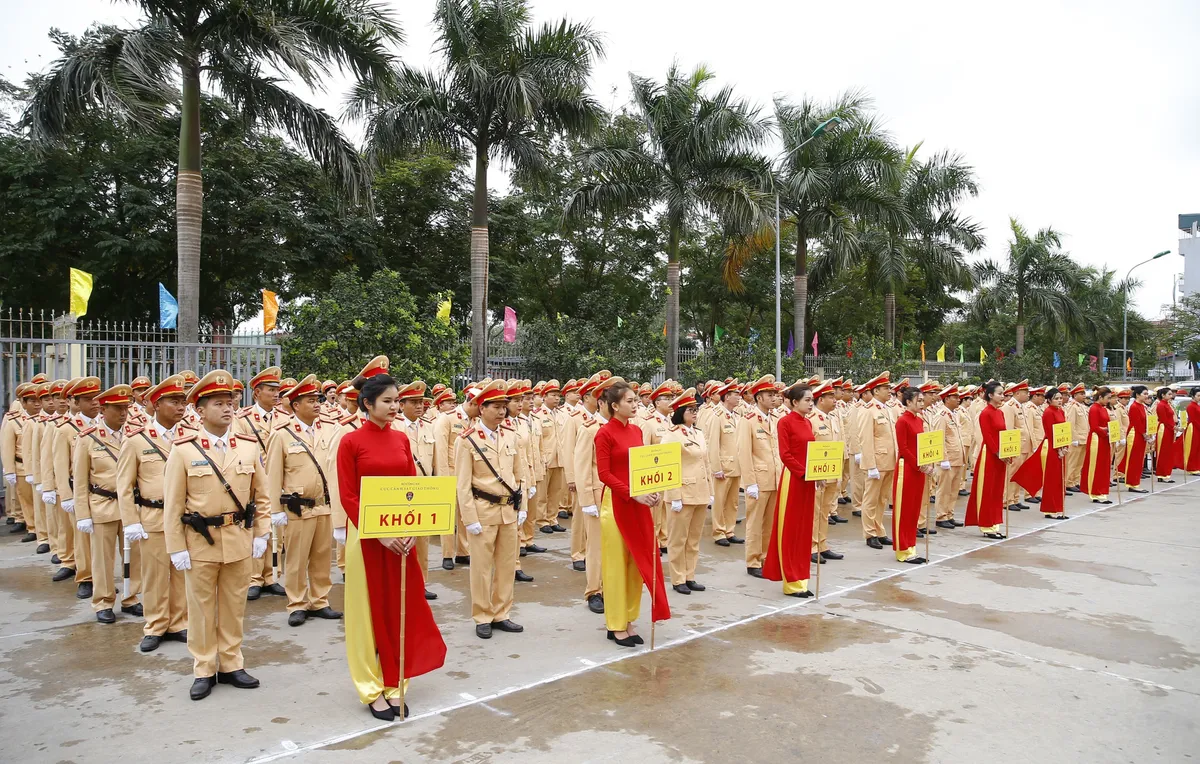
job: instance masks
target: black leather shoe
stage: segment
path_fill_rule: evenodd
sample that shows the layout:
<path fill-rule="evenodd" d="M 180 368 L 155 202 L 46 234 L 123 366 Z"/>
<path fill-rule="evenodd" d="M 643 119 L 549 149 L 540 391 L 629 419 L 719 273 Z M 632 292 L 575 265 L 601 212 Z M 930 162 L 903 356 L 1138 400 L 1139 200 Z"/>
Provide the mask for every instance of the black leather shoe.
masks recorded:
<path fill-rule="evenodd" d="M 163 640 L 168 641 L 176 641 L 186 643 L 188 633 L 186 629 L 175 632 L 166 632 L 163 636 Z"/>
<path fill-rule="evenodd" d="M 144 617 L 144 609 L 142 603 L 138 603 L 133 606 L 121 606 L 121 613 L 133 615 L 137 617 Z"/>
<path fill-rule="evenodd" d="M 1040 504 L 1042 500 L 1040 497 L 1027 497 L 1027 501 L 1032 504 Z"/>
<path fill-rule="evenodd" d="M 667 555 L 669 551 L 667 547 L 659 547 L 659 552 L 660 556 Z"/>
<path fill-rule="evenodd" d="M 535 578 L 521 570 L 516 570 L 514 576 L 514 580 L 518 582 L 533 582 Z"/>
<path fill-rule="evenodd" d="M 604 601 L 602 595 L 595 594 L 588 597 L 587 601 L 589 610 L 597 614 L 604 614 Z"/>
<path fill-rule="evenodd" d="M 747 567 L 747 574 L 753 577 L 761 579 L 763 576 L 762 571 L 760 567 Z"/>
<path fill-rule="evenodd" d="M 857 517 L 861 517 L 861 510 L 853 510 L 852 512 L 852 516 Z"/>
<path fill-rule="evenodd" d="M 59 569 L 52 577 L 52 581 L 58 582 L 73 578 L 76 574 L 76 570 L 63 567 Z"/>
<path fill-rule="evenodd" d="M 842 524 L 848 524 L 849 520 L 840 516 L 840 515 L 835 514 L 831 516 L 833 520 L 837 523 Z"/>
<path fill-rule="evenodd" d="M 739 537 L 733 536 L 728 539 L 731 544 L 736 544 L 740 545 L 745 543 L 745 539 Z"/>
<path fill-rule="evenodd" d="M 963 490 L 959 490 L 958 495 L 961 497 L 965 497 L 970 496 L 970 491 L 965 489 L 961 489 Z"/>
<path fill-rule="evenodd" d="M 116 622 L 116 617 L 112 609 L 107 608 L 100 611 L 96 612 L 96 620 L 101 623 L 106 624 L 111 624 Z"/>
<path fill-rule="evenodd" d="M 48 543 L 39 544 L 35 551 L 36 554 L 45 554 L 50 552 L 50 547 Z"/>
<path fill-rule="evenodd" d="M 516 623 L 509 619 L 493 622 L 492 621 L 491 627 L 495 630 L 511 633 L 520 633 L 524 631 L 524 627 Z"/>
<path fill-rule="evenodd" d="M 262 588 L 258 586 L 250 586 L 247 591 L 247 601 L 253 601 L 259 599 L 262 593 Z"/>
<path fill-rule="evenodd" d="M 387 722 L 394 722 L 396 718 L 395 707 L 389 705 L 384 711 L 376 710 L 372 705 L 368 704 L 367 709 L 375 719 Z"/>
<path fill-rule="evenodd" d="M 867 539 L 866 544 L 873 549 L 879 550 L 883 548 L 883 547 L 879 539 L 875 537 Z"/>
<path fill-rule="evenodd" d="M 850 503 L 850 498 L 846 497 L 839 497 L 837 500 L 837 504 L 842 505 Z"/>
<path fill-rule="evenodd" d="M 1150 492 L 1145 489 L 1141 489 L 1136 487 L 1130 487 L 1126 490 L 1131 493 L 1146 494 Z"/>
<path fill-rule="evenodd" d="M 639 644 L 632 635 L 622 639 L 615 638 L 615 636 L 610 636 L 610 639 L 620 646 L 625 647 L 635 647 Z"/>
<path fill-rule="evenodd" d="M 820 557 L 818 553 L 811 553 L 810 558 L 810 562 L 816 564 L 825 564 L 825 559 Z"/>
<path fill-rule="evenodd" d="M 453 558 L 443 558 L 442 563 L 442 568 L 445 570 L 450 571 L 455 569 L 455 564 Z M 522 555 L 524 551 L 522 548 Z"/>
<path fill-rule="evenodd" d="M 76 597 L 81 600 L 86 599 L 90 599 L 93 595 L 93 584 L 90 582 L 85 582 L 78 585 L 77 590 Z"/>
<path fill-rule="evenodd" d="M 30 543 L 36 541 L 37 537 L 34 532 L 27 533 L 20 539 L 22 543 Z"/>
<path fill-rule="evenodd" d="M 526 546 L 526 551 L 530 554 L 546 553 L 548 551 L 547 548 L 541 547 L 532 543 Z"/>
<path fill-rule="evenodd" d="M 714 542 L 717 546 L 729 547 L 731 543 L 728 538 L 722 538 L 718 539 Z"/>
<path fill-rule="evenodd" d="M 1015 505 L 1017 509 L 1023 510 L 1027 510 L 1031 508 L 1029 505 L 1019 502 Z"/>
<path fill-rule="evenodd" d="M 16 522 L 15 521 L 13 517 L 9 516 L 10 517 L 6 517 L 5 522 L 6 525 L 12 525 Z"/>
<path fill-rule="evenodd" d="M 928 527 L 920 530 L 927 533 L 930 535 L 937 535 L 937 531 L 932 528 Z"/>
<path fill-rule="evenodd" d="M 917 539 L 921 539 L 925 538 L 926 534 L 924 529 L 918 527 L 916 534 Z"/>
<path fill-rule="evenodd" d="M 337 620 L 343 618 L 343 613 L 335 610 L 328 606 L 318 609 L 312 609 L 305 611 L 308 617 L 332 620 Z"/>
<path fill-rule="evenodd" d="M 26 523 L 22 522 L 18 522 L 13 524 L 9 531 L 10 535 L 11 534 L 25 533 L 27 528 Z"/>
<path fill-rule="evenodd" d="M 288 626 L 297 627 L 304 624 L 307 619 L 307 615 L 305 611 L 301 610 L 297 610 L 290 613 L 288 617 Z"/>
<path fill-rule="evenodd" d="M 983 535 L 984 537 L 992 540 L 1001 540 L 1007 538 L 1003 534 L 997 533 L 988 533 Z"/>
<path fill-rule="evenodd" d="M 672 587 L 675 592 L 686 595 L 690 595 L 691 591 L 686 584 L 679 584 Z"/>
<path fill-rule="evenodd" d="M 426 589 L 424 592 L 424 596 L 427 601 L 430 601 L 438 599 L 438 595 Z"/>
<path fill-rule="evenodd" d="M 553 526 L 544 526 L 539 529 L 541 533 L 548 534 L 552 534 L 555 532 Z"/>
<path fill-rule="evenodd" d="M 905 562 L 909 564 L 924 564 L 928 561 L 925 558 L 917 556 L 919 557 L 908 558 Z"/>
<path fill-rule="evenodd" d="M 956 528 L 964 527 L 964 523 L 956 520 L 953 521 L 953 526 Z"/>
<path fill-rule="evenodd" d="M 586 561 L 580 560 L 582 561 L 573 561 L 572 566 L 573 570 L 581 572 L 586 572 Z"/>
<path fill-rule="evenodd" d="M 827 519 L 827 525 L 831 526 L 835 526 L 839 523 L 835 518 L 835 516 L 829 516 Z"/>
<path fill-rule="evenodd" d="M 399 705 L 389 703 L 389 704 L 394 713 L 397 718 L 401 718 L 401 713 L 403 714 L 402 718 L 408 718 L 409 714 L 409 709 L 406 703 L 404 704 L 402 710 Z"/>
<path fill-rule="evenodd" d="M 1017 512 L 1021 511 L 1021 507 L 1014 503 L 1007 506 L 1007 510 Z"/>
<path fill-rule="evenodd" d="M 454 558 L 454 562 L 460 565 L 469 566 L 470 562 L 470 555 L 456 555 Z"/>
<path fill-rule="evenodd" d="M 686 582 L 686 586 L 692 591 L 705 591 L 706 589 L 705 585 L 700 584 L 693 580 Z"/>
<path fill-rule="evenodd" d="M 799 598 L 809 598 L 814 596 L 811 591 L 801 591 L 787 594 L 786 596 L 789 596 Z"/>
<path fill-rule="evenodd" d="M 61 564 L 61 560 L 57 554 L 53 554 L 50 559 L 50 562 L 55 565 Z"/>
<path fill-rule="evenodd" d="M 936 499 L 936 497 L 932 495 L 928 498 L 929 503 L 935 503 Z"/>
<path fill-rule="evenodd" d="M 556 523 L 550 527 L 553 532 L 560 533 L 566 533 L 568 529 Z"/>
<path fill-rule="evenodd" d="M 163 637 L 155 635 L 145 635 L 139 645 L 140 652 L 147 653 L 156 650 L 160 645 Z"/>
<path fill-rule="evenodd" d="M 571 516 L 571 514 L 565 510 L 560 510 L 556 516 L 560 519 L 569 519 Z"/>
<path fill-rule="evenodd" d="M 1105 499 L 1103 500 L 1093 500 L 1093 503 L 1098 503 L 1104 505 L 1109 505 L 1113 504 L 1113 501 L 1109 499 Z"/>
<path fill-rule="evenodd" d="M 217 672 L 217 682 L 221 684 L 228 684 L 240 689 L 249 689 L 258 688 L 260 684 L 259 680 L 251 676 L 244 669 L 240 669 L 230 672 Z"/>
<path fill-rule="evenodd" d="M 936 521 L 935 526 L 945 529 L 952 529 L 956 527 L 953 521 Z"/>
<path fill-rule="evenodd" d="M 893 540 L 889 537 L 883 536 L 878 538 L 881 544 L 886 547 L 889 547 L 893 545 Z"/>
<path fill-rule="evenodd" d="M 210 694 L 212 689 L 216 682 L 216 677 L 207 677 L 205 678 L 196 678 L 191 687 L 189 693 L 191 700 L 196 701 L 204 699 Z"/>
<path fill-rule="evenodd" d="M 844 555 L 840 553 L 830 550 L 827 550 L 820 552 L 820 553 L 823 558 L 827 560 L 840 560 L 844 559 Z"/>
<path fill-rule="evenodd" d="M 519 557 L 526 557 L 528 553 L 526 548 L 522 546 L 519 551 Z"/>
<path fill-rule="evenodd" d="M 287 596 L 287 593 L 284 587 L 278 583 L 274 583 L 263 587 L 262 592 L 264 594 L 269 594 L 279 596 Z"/>

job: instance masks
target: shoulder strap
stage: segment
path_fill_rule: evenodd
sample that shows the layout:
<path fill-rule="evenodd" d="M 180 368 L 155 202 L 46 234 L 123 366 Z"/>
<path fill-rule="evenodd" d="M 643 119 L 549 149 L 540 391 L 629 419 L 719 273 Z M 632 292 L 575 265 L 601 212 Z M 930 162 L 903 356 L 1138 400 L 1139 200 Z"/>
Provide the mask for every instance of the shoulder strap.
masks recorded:
<path fill-rule="evenodd" d="M 317 469 L 323 485 L 324 498 L 326 505 L 330 505 L 330 498 L 327 480 L 325 475 L 316 457 L 302 439 L 298 438 L 293 434 L 292 436 L 295 442 L 302 446 L 310 458 Z"/>
<path fill-rule="evenodd" d="M 257 428 L 252 425 L 250 427 L 254 435 L 254 436 L 257 441 L 262 453 L 265 455 L 267 448 L 260 435 Z"/>
<path fill-rule="evenodd" d="M 117 458 L 103 441 L 96 437 L 94 433 L 88 433 L 89 437 L 102 447 L 103 449 L 108 455 L 111 458 L 116 462 Z"/>
<path fill-rule="evenodd" d="M 515 489 L 511 488 L 499 474 L 495 468 L 488 459 L 477 443 L 471 438 L 467 436 L 467 440 L 481 457 L 488 468 L 505 489 L 512 493 L 516 493 Z"/>
<path fill-rule="evenodd" d="M 140 433 L 142 436 L 163 459 L 166 462 L 167 456 L 157 444 L 143 431 Z"/>
<path fill-rule="evenodd" d="M 204 458 L 213 469 L 216 475 L 219 479 L 224 489 L 227 493 L 234 503 L 238 511 L 245 514 L 245 508 L 232 489 L 225 478 L 221 470 L 202 447 L 199 443 L 194 440 L 192 442 L 196 449 Z"/>

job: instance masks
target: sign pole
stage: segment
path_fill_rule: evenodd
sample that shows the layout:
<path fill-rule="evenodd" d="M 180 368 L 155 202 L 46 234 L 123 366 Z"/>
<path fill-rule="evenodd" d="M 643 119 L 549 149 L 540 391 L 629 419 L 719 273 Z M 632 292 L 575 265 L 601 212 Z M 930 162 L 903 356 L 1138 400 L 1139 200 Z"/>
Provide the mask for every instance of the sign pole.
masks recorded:
<path fill-rule="evenodd" d="M 652 576 L 650 592 L 651 597 L 651 632 L 650 649 L 652 652 L 655 648 L 656 622 L 654 615 L 654 609 L 656 601 L 658 571 L 661 560 L 658 544 L 657 531 L 655 531 L 651 538 L 652 545 L 651 568 Z"/>
<path fill-rule="evenodd" d="M 930 560 L 930 547 L 929 516 L 931 513 L 928 508 L 929 502 L 925 500 L 923 510 L 926 514 L 925 531 L 925 559 L 927 565 Z M 926 480 L 932 479 L 932 475 L 927 475 Z"/>
<path fill-rule="evenodd" d="M 820 572 L 823 559 L 821 555 L 820 544 L 818 539 L 817 543 L 815 585 L 814 593 L 814 601 L 819 600 L 820 580 Z M 816 527 L 817 517 L 816 506 L 814 509 L 814 534 L 819 540 L 819 534 Z M 827 523 L 828 521 L 827 517 L 822 517 L 819 521 Z M 822 490 L 827 490 L 823 483 Z M 837 483 L 834 482 L 835 492 Z M 778 505 L 776 511 L 779 512 Z"/>
<path fill-rule="evenodd" d="M 400 706 L 399 710 L 402 722 L 406 717 L 404 712 L 405 706 L 405 692 L 406 688 L 405 673 L 406 627 L 407 581 L 408 554 L 412 552 L 411 549 L 403 555 L 400 582 L 401 599 L 400 612 L 399 655 L 399 676 Z"/>
<path fill-rule="evenodd" d="M 125 536 L 123 550 L 123 594 L 125 598 L 131 597 L 131 582 L 130 569 L 131 541 Z"/>

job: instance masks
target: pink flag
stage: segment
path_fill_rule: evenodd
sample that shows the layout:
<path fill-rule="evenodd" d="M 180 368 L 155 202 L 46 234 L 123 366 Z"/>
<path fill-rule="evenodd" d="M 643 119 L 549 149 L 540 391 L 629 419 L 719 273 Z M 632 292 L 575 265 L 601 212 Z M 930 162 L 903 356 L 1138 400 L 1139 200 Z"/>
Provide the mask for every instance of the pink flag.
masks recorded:
<path fill-rule="evenodd" d="M 517 321 L 517 314 L 511 307 L 505 306 L 504 312 L 503 333 L 504 342 L 512 343 L 516 341 Z"/>
<path fill-rule="evenodd" d="M 814 337 L 812 343 L 813 356 L 818 356 L 818 342 L 819 334 L 816 332 L 814 332 Z"/>
<path fill-rule="evenodd" d="M 1089 370 L 1093 371 L 1097 371 L 1097 365 L 1098 357 L 1094 355 L 1089 355 Z"/>

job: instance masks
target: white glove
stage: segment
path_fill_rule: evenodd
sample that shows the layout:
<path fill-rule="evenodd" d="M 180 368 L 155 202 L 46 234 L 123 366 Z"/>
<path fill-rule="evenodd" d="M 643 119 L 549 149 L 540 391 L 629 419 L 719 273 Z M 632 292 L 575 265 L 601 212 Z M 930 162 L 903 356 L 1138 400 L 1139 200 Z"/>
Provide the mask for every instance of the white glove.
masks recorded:
<path fill-rule="evenodd" d="M 11 485 L 15 485 L 17 481 L 17 477 L 15 473 L 6 473 L 4 476 L 4 480 Z"/>
<path fill-rule="evenodd" d="M 880 471 L 876 468 L 870 468 L 867 473 L 867 477 L 870 479 L 881 479 Z"/>
<path fill-rule="evenodd" d="M 1125 440 L 1124 438 L 1119 440 L 1118 445 L 1122 445 L 1122 446 L 1126 444 L 1126 438 Z"/>
<path fill-rule="evenodd" d="M 271 524 L 274 526 L 286 526 L 288 522 L 287 515 L 285 511 L 271 513 Z"/>
<path fill-rule="evenodd" d="M 522 510 L 518 512 L 518 525 L 524 524 L 527 518 L 527 510 Z"/>
<path fill-rule="evenodd" d="M 671 510 L 675 512 L 681 512 L 683 505 L 682 501 L 676 500 L 671 501 Z"/>
<path fill-rule="evenodd" d="M 74 502 L 73 498 L 69 499 L 66 499 L 62 502 L 61 507 L 65 512 L 70 513 L 74 513 Z"/>
<path fill-rule="evenodd" d="M 1071 444 L 1074 447 L 1076 447 L 1080 445 L 1080 442 L 1076 440 L 1073 440 Z"/>
<path fill-rule="evenodd" d="M 759 496 L 759 488 L 757 484 L 753 484 L 745 489 L 745 493 L 747 497 L 758 500 Z"/>
<path fill-rule="evenodd" d="M 43 484 L 39 483 L 34 484 L 34 486 L 35 492 L 41 493 L 43 490 Z"/>
<path fill-rule="evenodd" d="M 347 528 L 343 527 L 333 529 L 333 537 L 336 543 L 344 545 L 346 543 L 347 537 Z"/>
<path fill-rule="evenodd" d="M 180 552 L 170 554 L 171 562 L 174 568 L 181 571 L 191 569 L 191 562 L 189 552 L 185 550 Z"/>
<path fill-rule="evenodd" d="M 854 455 L 854 459 L 856 466 L 860 466 L 861 465 L 862 455 L 861 453 Z"/>
<path fill-rule="evenodd" d="M 715 502 L 715 496 L 711 495 L 708 503 L 711 507 Z"/>
<path fill-rule="evenodd" d="M 33 484 L 34 483 L 34 479 L 32 475 L 26 475 L 25 478 L 25 482 L 29 484 Z"/>
<path fill-rule="evenodd" d="M 536 486 L 531 486 L 529 489 L 529 498 L 531 499 L 535 497 L 537 493 L 537 491 Z"/>
<path fill-rule="evenodd" d="M 135 523 L 124 527 L 124 534 L 125 540 L 131 543 L 144 539 L 150 538 L 140 523 Z"/>
<path fill-rule="evenodd" d="M 721 480 L 725 479 L 725 475 L 723 471 L 718 471 L 714 473 L 714 478 L 717 479 Z"/>
<path fill-rule="evenodd" d="M 472 535 L 480 535 L 482 532 L 482 525 L 477 522 L 469 525 L 465 527 L 466 531 Z"/>
<path fill-rule="evenodd" d="M 597 505 L 591 505 L 582 507 L 582 512 L 586 515 L 594 517 L 599 517 L 599 510 Z"/>
<path fill-rule="evenodd" d="M 89 534 L 93 533 L 94 527 L 93 520 L 89 518 L 89 519 L 77 520 L 76 526 L 78 531 L 84 533 Z"/>
<path fill-rule="evenodd" d="M 951 470 L 951 464 L 947 461 L 942 461 L 939 466 L 943 470 Z"/>
<path fill-rule="evenodd" d="M 256 559 L 262 558 L 266 551 L 267 547 L 267 539 L 266 535 L 261 537 L 254 537 L 252 544 L 252 557 Z"/>
<path fill-rule="evenodd" d="M 42 495 L 42 499 L 45 504 L 54 505 L 57 503 L 57 497 L 56 492 L 52 491 L 43 491 Z"/>

